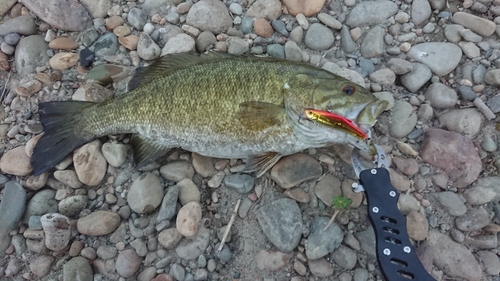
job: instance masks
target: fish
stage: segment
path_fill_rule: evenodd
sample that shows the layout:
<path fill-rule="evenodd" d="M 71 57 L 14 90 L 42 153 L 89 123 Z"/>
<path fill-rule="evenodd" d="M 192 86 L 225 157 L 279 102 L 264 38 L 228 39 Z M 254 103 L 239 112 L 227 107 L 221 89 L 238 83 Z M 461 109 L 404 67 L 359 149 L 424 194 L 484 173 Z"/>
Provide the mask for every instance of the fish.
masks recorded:
<path fill-rule="evenodd" d="M 369 145 L 355 137 L 340 130 L 303 123 L 297 120 L 307 107 L 333 111 L 370 129 L 377 117 L 387 107 L 387 102 L 376 99 L 368 90 L 353 82 L 307 63 L 297 62 L 267 57 L 241 56 L 215 52 L 205 54 L 171 54 L 163 56 L 146 68 L 138 68 L 128 85 L 128 92 L 105 101 L 96 103 L 81 101 L 51 101 L 38 103 L 38 113 L 44 132 L 34 147 L 30 162 L 35 176 L 47 171 L 60 162 L 75 149 L 97 138 L 117 134 L 131 134 L 131 143 L 137 170 L 173 149 L 178 148 L 216 158 L 246 159 L 245 172 L 260 177 L 284 156 L 293 154 L 309 148 L 317 148 L 340 143 L 352 145 L 369 152 Z"/>
<path fill-rule="evenodd" d="M 350 133 L 354 136 L 362 140 L 366 140 L 368 137 L 366 133 L 364 132 L 349 119 L 329 111 L 307 108 L 304 113 L 304 118 L 311 121 L 333 128 Z"/>

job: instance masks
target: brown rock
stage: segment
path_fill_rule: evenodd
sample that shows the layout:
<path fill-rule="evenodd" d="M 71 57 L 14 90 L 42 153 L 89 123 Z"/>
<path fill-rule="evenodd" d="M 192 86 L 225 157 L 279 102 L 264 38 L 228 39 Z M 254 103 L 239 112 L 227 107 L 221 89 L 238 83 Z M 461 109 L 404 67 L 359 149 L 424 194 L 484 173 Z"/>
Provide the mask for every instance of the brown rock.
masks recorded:
<path fill-rule="evenodd" d="M 128 35 L 130 36 L 123 37 L 119 37 L 118 39 L 119 43 L 123 45 L 126 48 L 130 50 L 136 50 L 138 45 L 139 37 L 135 35 Z"/>
<path fill-rule="evenodd" d="M 78 61 L 78 55 L 74 53 L 61 52 L 56 54 L 49 60 L 49 65 L 54 69 L 63 70 L 67 69 L 76 65 Z"/>
<path fill-rule="evenodd" d="M 78 45 L 72 38 L 66 37 L 58 37 L 50 42 L 49 45 L 50 48 L 55 49 L 70 50 L 77 49 Z"/>
<path fill-rule="evenodd" d="M 429 227 L 427 219 L 419 212 L 415 211 L 411 211 L 406 218 L 406 222 L 408 234 L 410 238 L 417 241 L 421 241 L 426 240 Z"/>
<path fill-rule="evenodd" d="M 36 136 L 30 139 L 27 143 L 25 148 L 25 152 L 28 157 L 31 157 L 33 153 L 33 150 L 35 146 L 38 141 L 43 135 L 43 133 L 41 134 Z"/>
<path fill-rule="evenodd" d="M 100 85 L 96 83 L 87 83 L 80 88 L 73 94 L 72 99 L 73 100 L 87 101 L 94 102 L 101 102 L 109 99 L 113 97 L 114 95 L 113 91 Z"/>
<path fill-rule="evenodd" d="M 301 12 L 304 16 L 309 17 L 314 15 L 321 11 L 325 2 L 325 0 L 283 0 L 283 2 L 286 7 L 291 15 L 295 16 Z"/>
<path fill-rule="evenodd" d="M 273 20 L 277 19 L 281 16 L 282 10 L 282 6 L 280 0 L 256 0 L 250 7 L 247 12 L 247 16 L 254 18 L 264 18 L 268 20 Z"/>
<path fill-rule="evenodd" d="M 30 164 L 30 158 L 26 155 L 24 146 L 20 146 L 15 148 L 4 153 L 0 160 L 0 170 L 4 173 L 19 176 L 26 176 L 32 172 L 32 168 Z"/>
<path fill-rule="evenodd" d="M 301 183 L 308 180 L 315 179 L 319 178 L 322 173 L 322 168 L 320 164 L 313 158 L 307 155 L 299 153 L 282 158 L 271 170 L 271 178 L 279 185 L 283 188 L 287 189 L 296 186 Z"/>
<path fill-rule="evenodd" d="M 277 251 L 261 250 L 256 254 L 255 259 L 257 266 L 260 270 L 265 270 L 271 272 L 275 272 L 280 270 L 284 268 L 288 264 L 290 260 L 290 256 L 288 254 Z"/>
<path fill-rule="evenodd" d="M 92 26 L 92 19 L 87 11 L 79 2 L 75 1 L 45 0 L 46 1 L 32 0 L 23 0 L 22 3 L 32 12 L 42 20 L 50 25 L 54 28 L 61 30 L 74 31 L 82 31 Z"/>
<path fill-rule="evenodd" d="M 301 189 L 299 188 L 294 188 L 287 190 L 283 193 L 285 197 L 286 197 L 290 198 L 298 202 L 304 203 L 308 203 L 310 200 L 310 198 L 308 194 Z"/>
<path fill-rule="evenodd" d="M 118 37 L 124 37 L 130 35 L 131 31 L 129 27 L 123 26 L 119 26 L 114 29 L 113 28 L 113 33 Z"/>
<path fill-rule="evenodd" d="M 42 84 L 40 81 L 36 80 L 31 80 L 15 88 L 16 93 L 20 96 L 27 97 L 29 97 L 36 93 L 42 89 Z"/>
<path fill-rule="evenodd" d="M 80 233 L 86 235 L 98 236 L 101 235 L 106 235 L 112 232 L 118 228 L 121 219 L 119 215 L 115 213 L 107 211 L 98 211 L 92 213 L 85 217 L 78 219 L 77 224 L 77 228 Z"/>
<path fill-rule="evenodd" d="M 390 179 L 392 184 L 397 190 L 401 191 L 405 191 L 409 189 L 411 184 L 408 178 L 405 176 L 399 173 L 393 169 L 391 168 L 389 168 Z"/>
<path fill-rule="evenodd" d="M 38 277 L 42 277 L 46 275 L 50 272 L 51 266 L 55 259 L 55 258 L 49 255 L 42 255 L 30 261 L 29 266 L 32 273 Z"/>
<path fill-rule="evenodd" d="M 107 163 L 100 151 L 102 145 L 99 140 L 95 140 L 76 149 L 73 154 L 73 161 L 78 178 L 81 182 L 90 186 L 96 186 L 101 182 L 105 175 L 106 171 Z"/>
<path fill-rule="evenodd" d="M 316 196 L 327 206 L 332 206 L 332 198 L 342 195 L 341 188 L 341 183 L 338 178 L 334 177 L 330 174 L 327 174 L 317 183 L 314 191 Z"/>
<path fill-rule="evenodd" d="M 122 25 L 124 23 L 124 19 L 120 16 L 114 15 L 106 19 L 106 26 L 108 30 L 113 30 L 118 27 Z"/>
<path fill-rule="evenodd" d="M 357 193 L 353 191 L 352 185 L 354 181 L 350 179 L 345 179 L 347 180 L 343 181 L 341 187 L 343 196 L 351 199 L 352 201 L 350 207 L 355 208 L 359 207 L 361 204 L 363 200 L 363 193 L 361 192 Z"/>
<path fill-rule="evenodd" d="M 202 211 L 200 203 L 192 201 L 183 206 L 179 211 L 176 222 L 176 227 L 179 233 L 184 236 L 189 237 L 195 236 L 197 234 L 200 224 L 202 216 Z"/>
<path fill-rule="evenodd" d="M 260 18 L 254 22 L 254 29 L 256 34 L 264 38 L 268 38 L 273 35 L 274 31 L 272 27 L 268 22 L 268 21 L 263 18 Z"/>
<path fill-rule="evenodd" d="M 165 230 L 164 230 L 158 234 L 158 241 L 166 250 L 175 248 L 182 238 L 182 235 L 178 232 L 176 228 L 170 228 Z"/>
<path fill-rule="evenodd" d="M 138 255 L 134 249 L 126 249 L 118 254 L 116 262 L 116 270 L 119 275 L 125 278 L 128 278 L 134 275 L 134 274 L 139 268 L 142 262 L 142 258 Z"/>
<path fill-rule="evenodd" d="M 456 187 L 461 188 L 466 186 L 473 182 L 477 179 L 482 168 L 482 162 L 472 142 L 469 138 L 458 133 L 437 129 L 430 129 L 425 133 L 425 137 L 421 149 L 420 154 L 423 161 L 444 170 L 449 177 L 454 183 Z"/>
<path fill-rule="evenodd" d="M 328 277 L 332 275 L 333 273 L 333 266 L 324 258 L 319 258 L 321 259 L 313 260 L 309 260 L 308 262 L 309 268 L 312 274 L 318 277 Z"/>
<path fill-rule="evenodd" d="M 410 176 L 410 177 L 417 173 L 419 168 L 416 160 L 411 158 L 404 158 L 395 156 L 392 161 L 396 166 L 398 170 L 399 171 L 406 175 Z"/>
<path fill-rule="evenodd" d="M 210 176 L 214 173 L 215 169 L 213 162 L 213 158 L 209 157 L 203 156 L 197 153 L 192 153 L 192 163 L 195 170 L 195 171 L 203 177 L 205 177 L 205 178 Z"/>
<path fill-rule="evenodd" d="M 26 181 L 26 182 L 25 186 L 29 189 L 35 191 L 45 186 L 46 183 L 48 179 L 48 174 L 49 173 L 45 172 L 38 176 L 30 176 Z"/>
<path fill-rule="evenodd" d="M 0 50 L 0 70 L 9 71 L 10 71 L 10 65 L 8 61 L 8 56 L 2 52 Z"/>

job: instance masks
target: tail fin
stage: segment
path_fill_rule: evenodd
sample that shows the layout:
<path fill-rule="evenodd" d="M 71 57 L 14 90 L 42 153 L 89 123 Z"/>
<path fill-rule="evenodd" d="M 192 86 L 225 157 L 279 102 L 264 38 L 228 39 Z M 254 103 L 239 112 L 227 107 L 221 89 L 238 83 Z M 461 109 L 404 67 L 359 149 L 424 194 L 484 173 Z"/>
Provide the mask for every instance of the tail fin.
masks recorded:
<path fill-rule="evenodd" d="M 90 141 L 89 136 L 83 136 L 78 133 L 82 131 L 78 127 L 81 123 L 81 111 L 85 108 L 93 104 L 92 102 L 72 101 L 56 102 L 51 102 L 39 103 L 39 116 L 44 129 L 44 134 L 37 142 L 30 160 L 34 175 L 37 176 L 48 170 L 59 163 L 76 148 Z"/>

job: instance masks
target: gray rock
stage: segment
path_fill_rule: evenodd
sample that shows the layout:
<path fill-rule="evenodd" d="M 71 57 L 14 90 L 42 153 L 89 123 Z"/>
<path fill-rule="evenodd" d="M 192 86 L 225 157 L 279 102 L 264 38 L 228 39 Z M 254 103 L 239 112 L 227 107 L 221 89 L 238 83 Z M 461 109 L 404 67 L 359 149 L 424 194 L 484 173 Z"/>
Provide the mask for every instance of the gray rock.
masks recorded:
<path fill-rule="evenodd" d="M 217 250 L 220 246 L 220 243 L 217 243 L 214 249 L 215 250 L 215 254 L 219 260 L 225 263 L 227 263 L 231 260 L 232 256 L 232 254 L 227 244 L 224 244 L 223 248 L 222 248 L 221 252 L 217 252 Z"/>
<path fill-rule="evenodd" d="M 402 101 L 396 103 L 393 109 L 393 114 L 391 118 L 392 121 L 390 127 L 390 132 L 393 137 L 400 138 L 405 136 L 411 132 L 415 126 L 417 121 L 417 115 L 413 111 L 412 105 L 407 102 Z"/>
<path fill-rule="evenodd" d="M 282 198 L 267 204 L 259 209 L 256 214 L 260 227 L 268 239 L 282 252 L 291 252 L 298 244 L 302 235 L 303 222 L 300 209 L 297 203 L 293 200 L 285 198 Z"/>
<path fill-rule="evenodd" d="M 487 275 L 498 276 L 500 273 L 500 260 L 497 255 L 489 251 L 479 251 L 476 253 L 480 258 L 480 260 L 484 270 Z"/>
<path fill-rule="evenodd" d="M 107 12 L 111 9 L 111 1 L 107 0 L 82 0 L 81 2 L 84 7 L 89 11 L 90 15 L 94 18 L 104 18 L 107 16 Z"/>
<path fill-rule="evenodd" d="M 387 68 L 382 68 L 370 74 L 370 80 L 378 84 L 385 85 L 393 84 L 395 81 L 396 77 L 395 73 L 391 70 Z"/>
<path fill-rule="evenodd" d="M 185 275 L 186 273 L 184 268 L 180 265 L 176 263 L 173 263 L 170 268 L 169 275 L 173 277 L 176 280 L 185 280 Z"/>
<path fill-rule="evenodd" d="M 289 39 L 294 42 L 298 44 L 301 44 L 303 39 L 304 31 L 301 26 L 297 26 L 290 32 L 290 35 Z"/>
<path fill-rule="evenodd" d="M 424 26 L 422 30 L 423 32 L 429 34 L 427 33 L 431 33 L 434 32 L 435 28 L 435 24 L 431 22 L 428 23 Z"/>
<path fill-rule="evenodd" d="M 201 226 L 197 234 L 189 239 L 185 239 L 181 241 L 181 243 L 177 246 L 175 250 L 178 256 L 183 259 L 189 260 L 193 260 L 198 258 L 207 248 L 210 241 L 211 230 L 207 229 Z"/>
<path fill-rule="evenodd" d="M 448 130 L 458 132 L 472 137 L 478 134 L 481 129 L 481 123 L 483 119 L 483 115 L 475 108 L 467 108 L 463 109 L 455 109 L 445 113 L 440 116 L 439 120 L 441 124 L 445 126 Z"/>
<path fill-rule="evenodd" d="M 302 61 L 302 51 L 295 41 L 289 40 L 290 41 L 286 42 L 284 49 L 286 59 L 288 60 L 297 61 Z"/>
<path fill-rule="evenodd" d="M 247 17 L 251 17 L 256 19 L 263 18 L 270 21 L 279 18 L 282 12 L 282 6 L 281 1 L 277 0 L 256 0 L 250 7 L 247 12 Z"/>
<path fill-rule="evenodd" d="M 289 34 L 285 24 L 282 20 L 273 20 L 272 19 L 271 24 L 273 28 L 273 29 L 282 35 L 288 37 Z"/>
<path fill-rule="evenodd" d="M 38 35 L 32 35 L 21 39 L 16 47 L 15 56 L 15 62 L 18 74 L 23 77 L 36 72 L 36 67 L 48 65 L 49 58 L 47 54 L 47 50 L 49 49 L 48 45 L 45 41 L 44 38 Z"/>
<path fill-rule="evenodd" d="M 410 91 L 410 92 L 415 93 L 431 78 L 432 74 L 430 69 L 426 65 L 419 63 L 413 63 L 413 70 L 410 72 L 401 76 L 401 81 L 402 85 Z"/>
<path fill-rule="evenodd" d="M 482 41 L 483 39 L 481 36 L 475 33 L 469 29 L 463 29 L 459 31 L 459 32 L 463 39 L 470 42 L 478 43 Z"/>
<path fill-rule="evenodd" d="M 115 263 L 115 267 L 118 274 L 123 277 L 126 278 L 132 277 L 136 273 L 140 266 L 143 259 L 136 253 L 134 249 L 126 249 L 119 253 Z"/>
<path fill-rule="evenodd" d="M 168 40 L 166 44 L 165 44 L 163 48 L 160 56 L 167 55 L 165 54 L 180 53 L 187 53 L 192 52 L 195 48 L 195 40 L 189 35 L 182 33 L 180 33 Z"/>
<path fill-rule="evenodd" d="M 66 263 L 63 267 L 63 281 L 70 281 L 75 280 L 86 281 L 90 281 L 94 280 L 93 277 L 93 272 L 92 268 L 87 259 L 83 257 L 74 257 Z"/>
<path fill-rule="evenodd" d="M 462 54 L 462 50 L 456 45 L 451 43 L 433 42 L 428 43 L 424 43 L 418 44 L 412 47 L 407 53 L 408 57 L 416 61 L 424 64 L 430 68 L 432 72 L 439 76 L 443 76 L 449 73 L 454 70 L 460 61 Z"/>
<path fill-rule="evenodd" d="M 140 214 L 153 212 L 160 204 L 162 200 L 163 196 L 163 186 L 158 177 L 151 173 L 144 173 L 135 180 L 130 188 L 127 198 L 128 204 L 132 210 Z"/>
<path fill-rule="evenodd" d="M 226 187 L 230 188 L 238 192 L 238 193 L 245 194 L 251 191 L 254 185 L 254 178 L 251 176 L 247 174 L 235 174 L 224 177 L 224 181 Z"/>
<path fill-rule="evenodd" d="M 317 51 L 321 51 L 326 50 L 331 47 L 334 42 L 334 38 L 333 33 L 330 29 L 323 25 L 319 23 L 313 23 L 309 28 L 306 33 L 304 42 L 307 47 L 313 50 Z"/>
<path fill-rule="evenodd" d="M 105 260 L 115 258 L 118 252 L 118 251 L 116 247 L 109 245 L 102 245 L 100 246 L 99 246 L 96 252 L 97 256 L 102 259 Z"/>
<path fill-rule="evenodd" d="M 474 209 L 469 209 L 467 213 L 463 215 L 456 218 L 455 220 L 455 224 L 459 230 L 470 232 L 471 231 L 476 231 L 480 230 L 490 222 L 488 214 L 485 209 L 476 209 L 472 208 Z"/>
<path fill-rule="evenodd" d="M 412 71 L 414 66 L 410 62 L 403 59 L 397 58 L 391 58 L 387 63 L 387 67 L 392 70 L 395 74 L 399 75 L 403 75 Z"/>
<path fill-rule="evenodd" d="M 306 255 L 308 259 L 313 260 L 323 257 L 328 254 L 333 252 L 341 243 L 344 237 L 342 229 L 334 222 L 329 226 L 327 230 L 323 230 L 329 221 L 329 217 L 316 217 L 313 221 L 310 227 L 310 233 L 307 240 L 306 249 Z"/>
<path fill-rule="evenodd" d="M 137 47 L 137 55 L 144 60 L 153 60 L 159 57 L 161 53 L 161 50 L 159 46 L 153 41 L 149 35 L 143 32 L 140 36 L 139 39 Z"/>
<path fill-rule="evenodd" d="M 473 74 L 473 79 L 474 83 L 479 84 L 480 84 L 483 82 L 486 71 L 486 67 L 481 64 L 474 69 L 472 76 Z"/>
<path fill-rule="evenodd" d="M 447 25 L 444 29 L 444 34 L 447 40 L 453 43 L 457 43 L 461 41 L 462 39 L 462 35 L 459 33 L 466 28 L 463 27 L 463 26 L 455 24 L 449 24 L 451 25 Z"/>
<path fill-rule="evenodd" d="M 450 108 L 455 106 L 458 100 L 457 94 L 454 90 L 443 84 L 439 83 L 434 83 L 429 86 L 425 92 L 425 97 L 433 108 L 438 109 Z"/>
<path fill-rule="evenodd" d="M 475 44 L 471 42 L 466 42 L 462 41 L 460 42 L 459 43 L 459 47 L 460 46 L 463 52 L 468 58 L 472 59 L 476 58 L 480 56 L 480 50 Z"/>
<path fill-rule="evenodd" d="M 147 19 L 146 15 L 141 8 L 131 8 L 128 14 L 127 20 L 130 25 L 136 29 L 140 31 L 142 31 L 144 26 L 146 23 Z"/>
<path fill-rule="evenodd" d="M 196 45 L 195 45 L 197 50 L 202 53 L 206 51 L 209 46 L 214 46 L 217 41 L 216 42 L 216 38 L 214 34 L 208 31 L 204 31 L 197 37 L 196 41 Z"/>
<path fill-rule="evenodd" d="M 491 36 L 495 31 L 496 27 L 495 23 L 487 19 L 479 17 L 469 13 L 461 12 L 455 12 L 452 18 L 453 22 L 461 25 L 477 33 L 482 36 Z"/>
<path fill-rule="evenodd" d="M 355 268 L 354 273 L 353 280 L 356 281 L 364 281 L 368 280 L 368 276 L 369 274 L 367 269 L 359 267 L 361 268 Z"/>
<path fill-rule="evenodd" d="M 54 199 L 56 194 L 54 190 L 49 189 L 45 189 L 36 193 L 31 199 L 28 204 L 24 213 L 23 220 L 24 222 L 28 222 L 31 216 L 41 216 L 48 213 L 58 213 L 58 202 Z"/>
<path fill-rule="evenodd" d="M 269 55 L 273 57 L 281 59 L 285 59 L 285 51 L 283 46 L 279 44 L 272 44 L 268 45 L 266 50 Z"/>
<path fill-rule="evenodd" d="M 25 210 L 26 206 L 26 192 L 20 184 L 14 181 L 9 181 L 5 186 L 0 204 L 0 224 L 2 226 L 0 229 L 0 236 L 8 235 L 9 232 L 16 228 L 18 223 L 21 219 Z"/>
<path fill-rule="evenodd" d="M 493 86 L 500 86 L 500 69 L 493 69 L 488 71 L 487 71 L 484 76 L 484 82 Z"/>
<path fill-rule="evenodd" d="M 173 187 L 168 188 L 167 192 L 162 201 L 156 220 L 159 222 L 166 220 L 169 221 L 175 216 L 176 212 L 176 203 L 178 199 L 179 193 L 179 188 L 177 185 L 171 186 Z"/>
<path fill-rule="evenodd" d="M 376 244 L 375 233 L 373 227 L 370 225 L 364 230 L 360 232 L 354 233 L 355 238 L 359 241 L 361 249 L 367 253 L 371 258 L 375 258 L 376 256 Z"/>
<path fill-rule="evenodd" d="M 449 191 L 444 191 L 446 192 L 432 193 L 430 196 L 439 202 L 439 204 L 443 207 L 453 216 L 461 216 L 465 214 L 467 210 L 466 206 L 457 194 Z"/>
<path fill-rule="evenodd" d="M 332 16 L 326 13 L 319 13 L 317 16 L 318 20 L 320 21 L 327 26 L 331 28 L 336 29 L 338 30 L 342 28 L 342 23 L 336 19 Z"/>
<path fill-rule="evenodd" d="M 227 7 L 221 2 L 216 0 L 203 0 L 194 4 L 190 9 L 187 15 L 186 22 L 187 24 L 195 27 L 203 31 L 210 31 L 215 34 L 226 32 L 228 28 L 232 26 L 232 20 L 229 15 Z"/>
<path fill-rule="evenodd" d="M 431 7 L 428 1 L 426 0 L 415 0 L 412 2 L 411 13 L 411 17 L 412 21 L 415 25 L 419 25 L 425 21 L 428 20 L 432 12 Z"/>
<path fill-rule="evenodd" d="M 460 99 L 464 101 L 474 101 L 477 97 L 476 92 L 475 94 L 471 87 L 463 85 L 460 85 L 457 90 L 460 95 Z"/>
<path fill-rule="evenodd" d="M 112 142 L 107 142 L 103 144 L 102 149 L 102 153 L 104 157 L 108 163 L 109 164 L 114 167 L 119 167 L 125 162 L 127 154 L 127 147 L 124 145 L 120 143 Z"/>
<path fill-rule="evenodd" d="M 66 216 L 70 217 L 74 216 L 78 214 L 86 207 L 87 203 L 87 195 L 76 195 L 74 196 L 70 196 L 60 201 L 58 205 L 60 213 Z"/>
<path fill-rule="evenodd" d="M 345 53 L 352 53 L 356 51 L 357 49 L 356 43 L 355 43 L 350 34 L 349 28 L 345 25 L 341 28 L 340 32 L 341 40 L 341 46 Z"/>
<path fill-rule="evenodd" d="M 489 108 L 494 112 L 492 113 L 500 113 L 500 96 L 497 95 L 489 99 L 488 100 L 486 103 Z"/>
<path fill-rule="evenodd" d="M 337 250 L 334 251 L 331 255 L 332 260 L 338 265 L 345 269 L 350 270 L 354 268 L 356 264 L 357 260 L 357 257 L 356 252 L 349 248 L 343 245 L 340 245 Z"/>
<path fill-rule="evenodd" d="M 182 161 L 175 161 L 161 167 L 160 170 L 160 174 L 166 179 L 176 182 L 178 182 L 186 178 L 192 179 L 194 175 L 194 170 L 193 166 L 189 162 L 181 160 Z"/>
<path fill-rule="evenodd" d="M 442 10 L 445 6 L 445 2 L 446 4 L 445 0 L 429 0 L 429 2 L 433 10 Z"/>
<path fill-rule="evenodd" d="M 73 1 L 47 0 L 48 1 L 28 0 L 23 0 L 22 3 L 33 13 L 42 20 L 50 25 L 54 28 L 64 31 L 82 31 L 92 27 L 92 20 L 86 9 L 82 5 L 77 2 Z"/>
<path fill-rule="evenodd" d="M 111 32 L 107 32 L 96 40 L 92 46 L 95 55 L 98 57 L 115 55 L 118 50 L 118 42 L 117 38 L 115 34 Z"/>
<path fill-rule="evenodd" d="M 484 150 L 488 152 L 493 152 L 497 150 L 497 145 L 496 143 L 491 136 L 487 135 L 486 135 L 481 142 L 481 146 L 483 149 Z"/>
<path fill-rule="evenodd" d="M 243 34 L 247 34 L 251 32 L 253 28 L 253 18 L 251 18 L 246 16 L 242 18 L 242 21 L 240 25 L 240 30 Z"/>
<path fill-rule="evenodd" d="M 386 23 L 388 18 L 396 14 L 398 10 L 398 7 L 396 3 L 389 1 L 364 1 L 366 2 L 361 2 L 354 7 L 351 11 L 346 22 L 350 27 L 355 27 L 367 25 L 372 25 L 377 24 Z"/>
<path fill-rule="evenodd" d="M 497 235 L 493 234 L 494 235 L 487 235 L 467 236 L 465 238 L 465 242 L 473 247 L 480 249 L 495 249 L 498 245 L 498 240 Z"/>
<path fill-rule="evenodd" d="M 81 33 L 81 36 L 84 46 L 88 47 L 92 45 L 99 37 L 99 33 L 93 28 L 86 30 Z"/>
<path fill-rule="evenodd" d="M 15 33 L 23 35 L 33 35 L 37 33 L 37 27 L 35 21 L 33 17 L 29 15 L 21 16 L 7 20 L 0 25 L 0 36 L 4 36 L 10 33 Z M 6 38 L 6 42 L 11 45 L 16 45 L 9 43 Z"/>
<path fill-rule="evenodd" d="M 385 45 L 384 40 L 384 36 L 385 32 L 383 28 L 379 26 L 375 26 L 370 30 L 368 32 L 364 38 L 361 44 L 361 54 L 366 58 L 373 58 L 383 54 Z"/>
<path fill-rule="evenodd" d="M 236 37 L 232 37 L 227 40 L 228 46 L 228 50 L 226 51 L 230 54 L 241 55 L 247 53 L 249 49 L 249 45 L 247 41 L 243 39 Z"/>
<path fill-rule="evenodd" d="M 21 270 L 23 267 L 22 263 L 17 259 L 15 257 L 8 262 L 6 269 L 5 267 L 5 276 L 8 277 L 14 276 L 18 274 Z"/>
<path fill-rule="evenodd" d="M 140 239 L 134 239 L 130 244 L 131 247 L 135 249 L 136 253 L 141 257 L 145 257 L 148 252 L 147 245 Z"/>

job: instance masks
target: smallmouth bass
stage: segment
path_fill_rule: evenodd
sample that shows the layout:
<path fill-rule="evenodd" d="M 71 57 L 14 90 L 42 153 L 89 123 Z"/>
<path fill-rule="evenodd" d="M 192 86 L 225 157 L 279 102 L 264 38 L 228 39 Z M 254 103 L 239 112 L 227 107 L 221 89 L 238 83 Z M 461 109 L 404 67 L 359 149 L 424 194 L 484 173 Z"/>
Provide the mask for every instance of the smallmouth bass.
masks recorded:
<path fill-rule="evenodd" d="M 377 117 L 385 108 L 388 103 L 378 100 L 361 86 L 327 71 L 308 64 L 265 57 L 239 56 L 217 53 L 203 55 L 185 54 L 170 54 L 162 57 L 146 69 L 139 69 L 129 85 L 129 92 L 100 103 L 73 101 L 39 103 L 40 120 L 44 128 L 44 134 L 35 146 L 31 159 L 34 175 L 39 175 L 59 163 L 76 148 L 96 138 L 111 134 L 133 133 L 131 141 L 134 151 L 134 159 L 139 169 L 174 148 L 180 148 L 207 156 L 221 158 L 247 158 L 245 172 L 257 171 L 257 178 L 274 165 L 281 157 L 314 147 L 321 147 L 337 143 L 348 143 L 366 151 L 370 150 L 369 145 L 342 131 L 299 122 L 299 118 L 307 107 L 328 110 L 354 121 L 367 131 L 372 127 Z"/>

